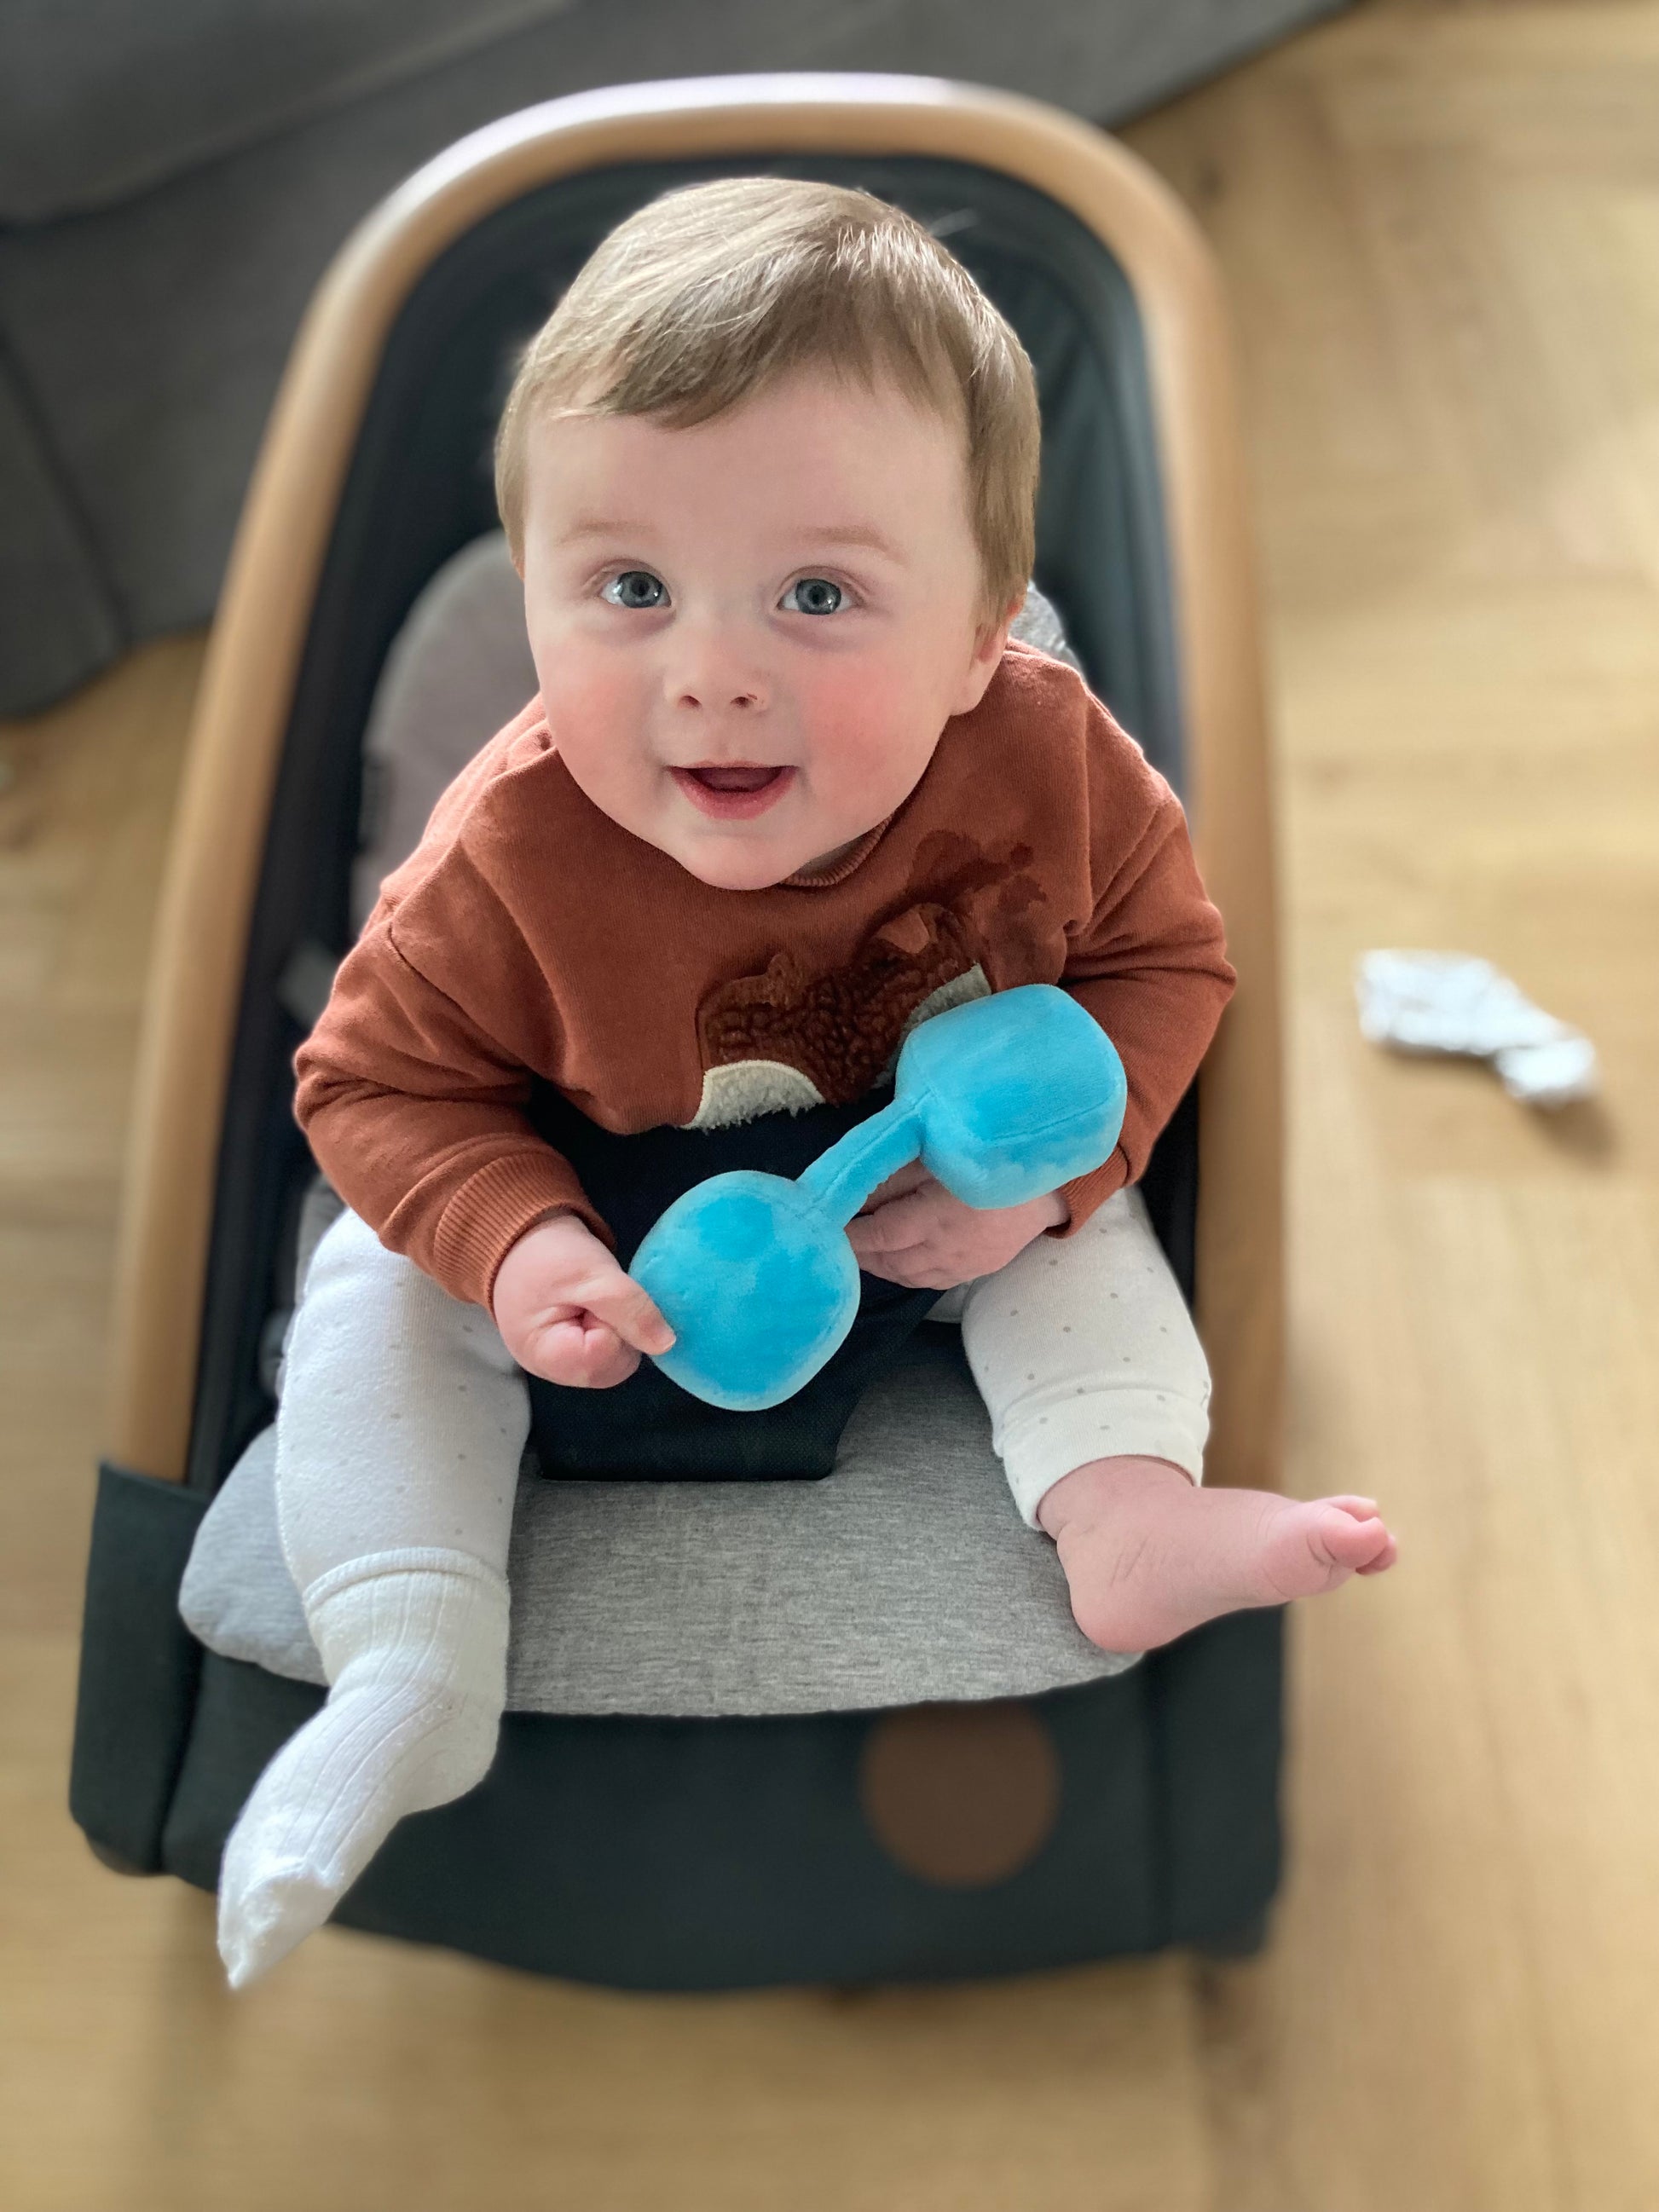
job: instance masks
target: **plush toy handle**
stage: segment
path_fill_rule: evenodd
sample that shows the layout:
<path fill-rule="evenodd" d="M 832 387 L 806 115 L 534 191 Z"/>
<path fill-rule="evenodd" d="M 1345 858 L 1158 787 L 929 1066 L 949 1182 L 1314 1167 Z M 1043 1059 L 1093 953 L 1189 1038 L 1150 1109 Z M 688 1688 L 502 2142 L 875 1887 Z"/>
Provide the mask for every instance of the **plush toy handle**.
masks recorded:
<path fill-rule="evenodd" d="M 894 1101 L 848 1133 L 794 1182 L 746 1170 L 714 1176 L 677 1199 L 641 1243 L 629 1267 L 674 1328 L 678 1341 L 656 1364 L 685 1389 L 716 1406 L 753 1411 L 781 1402 L 811 1379 L 846 1338 L 859 1307 L 859 1271 L 844 1230 L 861 1205 L 890 1175 L 918 1158 L 959 1199 L 981 1209 L 1018 1204 L 1100 1165 L 1116 1144 L 1127 1092 L 1116 1052 L 1087 1012 L 1056 986 L 1031 985 L 963 1005 L 925 1021 L 906 1040 L 898 1061 Z"/>
<path fill-rule="evenodd" d="M 923 1147 L 922 1119 L 915 1103 L 897 1097 L 884 1108 L 842 1137 L 796 1177 L 797 1186 L 815 1203 L 827 1221 L 843 1230 L 877 1188 L 899 1169 L 918 1158 Z"/>
<path fill-rule="evenodd" d="M 799 1176 L 797 1188 L 817 1202 L 827 1219 L 844 1227 L 882 1181 L 917 1158 L 955 1196 L 980 1209 L 1018 1205 L 1102 1164 L 1117 1140 L 1127 1102 L 1127 1083 L 1115 1048 L 1085 1009 L 1056 986 L 1023 986 L 944 1012 L 913 1031 L 904 1042 L 896 1072 L 896 1096 L 885 1109 L 851 1131 Z"/>

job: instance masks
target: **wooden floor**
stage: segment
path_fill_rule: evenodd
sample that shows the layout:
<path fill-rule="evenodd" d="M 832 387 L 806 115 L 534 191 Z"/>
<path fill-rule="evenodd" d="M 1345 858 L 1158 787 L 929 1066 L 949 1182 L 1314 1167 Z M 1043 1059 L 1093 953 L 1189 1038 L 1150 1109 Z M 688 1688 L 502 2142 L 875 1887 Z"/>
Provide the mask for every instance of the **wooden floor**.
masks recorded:
<path fill-rule="evenodd" d="M 1651 2212 L 1659 2197 L 1659 9 L 1633 6 L 1367 5 L 1143 122 L 1128 135 L 1194 204 L 1221 255 L 1238 311 L 1275 676 L 1292 1031 L 1293 1488 L 1374 1492 L 1402 1533 L 1401 1567 L 1298 1617 L 1290 1878 L 1270 1955 L 1224 1971 L 1174 1958 L 946 1992 L 648 2001 L 584 1992 L 331 1930 L 246 1998 L 223 1992 L 204 1896 L 97 1868 L 63 1808 L 122 1127 L 147 934 L 198 644 L 163 642 L 6 744 L 15 781 L 0 800 L 0 1388 L 4 1398 L 0 1618 L 0 2203 L 31 2212 Z M 1527 1116 L 1480 1071 L 1389 1062 L 1357 1039 L 1348 979 L 1358 951 L 1387 944 L 1464 947 L 1491 955 L 1603 1048 L 1606 1103 L 1547 1120 Z"/>

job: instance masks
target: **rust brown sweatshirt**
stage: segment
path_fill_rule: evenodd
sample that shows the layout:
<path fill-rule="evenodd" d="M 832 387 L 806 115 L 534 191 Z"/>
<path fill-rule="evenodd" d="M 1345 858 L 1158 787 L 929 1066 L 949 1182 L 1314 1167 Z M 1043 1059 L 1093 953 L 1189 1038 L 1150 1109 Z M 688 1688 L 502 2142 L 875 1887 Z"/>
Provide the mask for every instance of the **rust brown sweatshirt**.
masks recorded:
<path fill-rule="evenodd" d="M 1206 1050 L 1233 983 L 1218 915 L 1202 892 L 1179 801 L 1069 668 L 1013 643 L 977 708 L 948 723 L 926 772 L 903 805 L 828 872 L 750 892 L 713 889 L 600 812 L 564 769 L 536 700 L 449 787 L 413 856 L 390 877 L 297 1063 L 296 1111 L 319 1164 L 353 1210 L 458 1297 L 487 1305 L 496 1268 L 518 1237 L 552 1212 L 567 1207 L 609 1236 L 566 1160 L 536 1135 L 524 1110 L 536 1074 L 611 1131 L 731 1123 L 765 1111 L 856 1100 L 881 1079 L 912 1018 L 974 995 L 1034 981 L 1063 983 L 1099 1021 L 1122 1055 L 1130 1095 L 1120 1147 L 1103 1167 L 1066 1187 L 1073 1229 L 1141 1169 Z"/>

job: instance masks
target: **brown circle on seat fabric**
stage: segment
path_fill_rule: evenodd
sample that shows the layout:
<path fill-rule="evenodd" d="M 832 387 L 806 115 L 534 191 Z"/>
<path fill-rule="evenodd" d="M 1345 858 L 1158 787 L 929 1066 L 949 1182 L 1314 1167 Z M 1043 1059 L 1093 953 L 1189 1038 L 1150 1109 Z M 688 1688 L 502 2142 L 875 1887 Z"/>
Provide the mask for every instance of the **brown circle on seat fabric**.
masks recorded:
<path fill-rule="evenodd" d="M 1060 1763 L 1048 1728 L 1027 1703 L 1010 1700 L 981 1704 L 932 1705 L 889 1713 L 872 1724 L 863 1743 L 859 1782 L 860 1802 L 871 1831 L 890 1856 L 907 1871 L 938 1886 L 965 1888 L 988 1886 L 1011 1877 L 1031 1860 L 1054 1831 L 1060 1803 Z"/>

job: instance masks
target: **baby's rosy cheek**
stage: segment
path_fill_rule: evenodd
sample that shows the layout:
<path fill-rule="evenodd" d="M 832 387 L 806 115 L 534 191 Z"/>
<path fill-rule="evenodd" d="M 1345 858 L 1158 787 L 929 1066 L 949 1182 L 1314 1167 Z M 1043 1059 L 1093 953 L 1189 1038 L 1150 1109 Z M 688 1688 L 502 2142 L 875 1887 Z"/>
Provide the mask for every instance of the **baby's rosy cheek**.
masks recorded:
<path fill-rule="evenodd" d="M 550 721 L 562 755 L 574 776 L 594 797 L 602 789 L 619 788 L 636 778 L 651 764 L 652 732 L 649 706 L 636 679 L 602 666 L 588 669 L 567 669 L 556 679 L 550 696 L 544 693 Z"/>
<path fill-rule="evenodd" d="M 832 698 L 820 699 L 811 720 L 815 732 L 814 755 L 820 769 L 828 769 L 838 781 L 869 792 L 884 790 L 890 785 L 902 784 L 906 791 L 925 765 L 937 732 L 925 729 L 893 690 L 874 683 L 842 687 Z"/>
<path fill-rule="evenodd" d="M 617 733 L 639 718 L 639 684 L 629 672 L 608 665 L 604 659 L 588 663 L 556 657 L 550 687 L 553 695 L 549 706 L 562 708 L 587 729 Z"/>

